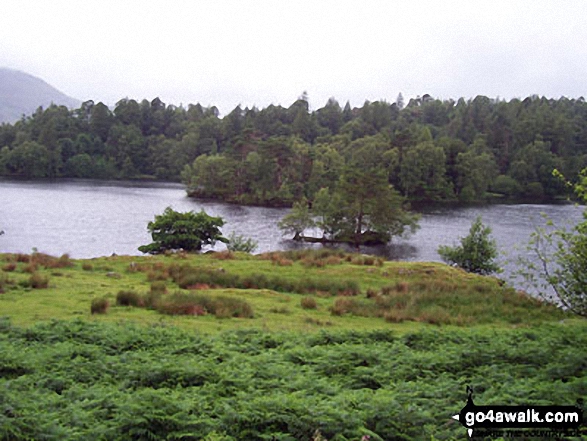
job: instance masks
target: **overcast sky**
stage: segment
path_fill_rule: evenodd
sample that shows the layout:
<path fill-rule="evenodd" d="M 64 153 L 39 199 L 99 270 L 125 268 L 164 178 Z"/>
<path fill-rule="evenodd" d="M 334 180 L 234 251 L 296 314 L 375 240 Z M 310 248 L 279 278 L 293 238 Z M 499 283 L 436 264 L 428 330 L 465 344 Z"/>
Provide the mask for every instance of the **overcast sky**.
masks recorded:
<path fill-rule="evenodd" d="M 2 0 L 0 7 L 0 66 L 22 70 L 41 78 L 68 95 L 81 100 L 91 99 L 112 105 L 124 97 L 138 99 L 160 97 L 166 104 L 191 104 L 215 105 L 225 114 L 238 105 L 264 107 L 272 103 L 288 106 L 307 90 L 311 108 L 321 108 L 331 96 L 343 105 L 348 99 L 353 106 L 361 106 L 365 100 L 394 102 L 400 91 L 406 99 L 427 93 L 442 99 L 483 95 L 508 99 L 536 94 L 554 98 L 587 96 L 587 1 L 491 0 L 319 1 L 181 0 L 37 0 Z"/>

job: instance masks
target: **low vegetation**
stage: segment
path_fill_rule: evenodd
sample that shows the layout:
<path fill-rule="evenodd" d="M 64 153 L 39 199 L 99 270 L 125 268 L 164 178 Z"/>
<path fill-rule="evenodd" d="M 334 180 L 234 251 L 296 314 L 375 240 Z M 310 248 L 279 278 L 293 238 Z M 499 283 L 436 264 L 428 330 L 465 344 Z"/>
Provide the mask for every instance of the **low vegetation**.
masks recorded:
<path fill-rule="evenodd" d="M 466 385 L 475 387 L 477 404 L 571 405 L 587 393 L 584 353 L 587 348 L 587 322 L 502 284 L 501 280 L 434 263 L 385 262 L 375 258 L 322 249 L 252 255 L 238 252 L 191 255 L 180 253 L 162 256 L 115 256 L 80 261 L 13 254 L 0 254 L 0 336 L 0 439 L 82 439 L 289 440 L 356 440 L 461 439 L 466 436 L 462 426 L 450 418 L 466 404 Z M 28 282 L 35 273 L 50 280 L 46 288 L 34 289 Z M 33 274 L 27 271 L 30 264 L 38 265 Z"/>
<path fill-rule="evenodd" d="M 346 253 L 336 250 L 321 249 L 270 253 L 255 256 L 238 252 L 226 252 L 197 255 L 178 253 L 166 256 L 139 257 L 119 256 L 79 261 L 63 257 L 55 258 L 37 253 L 30 255 L 7 254 L 0 257 L 3 262 L 0 280 L 0 316 L 9 315 L 15 324 L 28 325 L 47 319 L 89 318 L 108 321 L 131 320 L 145 323 L 166 322 L 183 327 L 213 332 L 231 327 L 273 330 L 319 330 L 326 321 L 336 329 L 346 329 L 350 326 L 366 329 L 379 329 L 403 323 L 469 326 L 483 324 L 524 325 L 564 319 L 569 315 L 554 306 L 512 289 L 496 278 L 479 276 L 438 263 L 385 262 L 379 258 Z M 228 326 L 216 318 L 232 318 L 237 320 Z M 288 310 L 288 319 L 284 320 L 280 311 Z"/>
<path fill-rule="evenodd" d="M 466 439 L 464 428 L 450 417 L 466 404 L 466 385 L 475 387 L 475 403 L 509 405 L 528 403 L 539 405 L 571 405 L 587 393 L 584 350 L 587 346 L 587 332 L 584 324 L 545 324 L 530 328 L 431 329 L 399 334 L 388 331 L 335 332 L 330 329 L 317 333 L 269 333 L 258 330 L 245 330 L 206 335 L 164 326 L 94 323 L 82 320 L 49 322 L 24 329 L 12 325 L 9 320 L 0 320 L 0 440 L 40 439 L 76 440 L 81 439 L 135 440 L 157 439 L 210 440 L 359 440 L 368 435 L 372 441 L 422 439 L 447 440 Z"/>

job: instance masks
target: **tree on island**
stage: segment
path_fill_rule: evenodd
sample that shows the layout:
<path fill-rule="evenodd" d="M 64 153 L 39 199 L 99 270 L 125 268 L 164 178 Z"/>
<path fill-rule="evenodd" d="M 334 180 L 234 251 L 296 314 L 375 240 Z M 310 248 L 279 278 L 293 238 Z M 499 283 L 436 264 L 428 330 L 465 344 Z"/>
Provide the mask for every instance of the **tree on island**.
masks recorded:
<path fill-rule="evenodd" d="M 362 245 L 385 244 L 394 236 L 400 236 L 409 230 L 413 232 L 418 228 L 419 215 L 406 211 L 404 198 L 388 183 L 385 171 L 381 166 L 364 168 L 364 164 L 357 163 L 345 168 L 333 193 L 329 189 L 323 188 L 318 191 L 313 202 L 312 211 L 308 207 L 308 203 L 304 200 L 295 204 L 290 213 L 283 218 L 279 226 L 285 233 L 294 234 L 293 240 L 300 240 L 316 242 L 342 242 Z M 303 236 L 304 231 L 313 227 L 319 227 L 323 233 L 321 238 Z M 361 152 L 366 154 L 361 162 L 367 161 L 368 152 Z"/>
<path fill-rule="evenodd" d="M 147 227 L 152 236 L 153 242 L 148 245 L 143 245 L 138 248 L 142 253 L 159 254 L 168 251 L 182 250 L 187 251 L 200 251 L 204 245 L 213 245 L 218 241 L 227 243 L 228 239 L 224 238 L 219 228 L 223 226 L 225 221 L 220 217 L 213 217 L 206 214 L 203 210 L 198 213 L 191 211 L 183 213 L 175 211 L 170 207 L 167 207 L 162 215 L 155 215 L 155 220 L 148 223 Z"/>

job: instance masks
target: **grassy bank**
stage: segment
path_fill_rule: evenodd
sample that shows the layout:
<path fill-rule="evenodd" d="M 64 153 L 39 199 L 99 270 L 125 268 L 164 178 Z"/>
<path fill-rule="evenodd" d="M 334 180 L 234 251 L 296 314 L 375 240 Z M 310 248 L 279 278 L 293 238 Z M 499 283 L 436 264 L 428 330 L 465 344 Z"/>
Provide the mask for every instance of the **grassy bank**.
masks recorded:
<path fill-rule="evenodd" d="M 9 316 L 13 324 L 26 326 L 51 319 L 78 319 L 113 322 L 130 321 L 148 324 L 167 324 L 200 331 L 213 332 L 231 329 L 253 328 L 272 331 L 363 330 L 387 329 L 412 330 L 429 324 L 462 326 L 483 325 L 529 325 L 568 318 L 562 311 L 506 286 L 497 278 L 476 276 L 438 263 L 385 262 L 377 258 L 326 251 L 306 251 L 257 255 L 225 253 L 204 255 L 181 255 L 146 257 L 115 256 L 88 260 L 72 260 L 65 256 L 57 258 L 37 253 L 32 255 L 7 254 L 0 256 L 0 316 Z"/>
<path fill-rule="evenodd" d="M 303 251 L 255 256 L 225 253 L 147 257 L 116 256 L 81 261 L 42 255 L 0 255 L 0 345 L 0 440 L 147 440 L 156 439 L 224 441 L 243 440 L 359 440 L 368 434 L 371 440 L 441 440 L 464 439 L 466 430 L 450 418 L 466 404 L 466 385 L 474 386 L 476 404 L 521 405 L 571 405 L 587 394 L 587 323 L 507 287 L 496 278 L 475 276 L 441 264 L 385 262 L 372 257 L 321 251 Z"/>

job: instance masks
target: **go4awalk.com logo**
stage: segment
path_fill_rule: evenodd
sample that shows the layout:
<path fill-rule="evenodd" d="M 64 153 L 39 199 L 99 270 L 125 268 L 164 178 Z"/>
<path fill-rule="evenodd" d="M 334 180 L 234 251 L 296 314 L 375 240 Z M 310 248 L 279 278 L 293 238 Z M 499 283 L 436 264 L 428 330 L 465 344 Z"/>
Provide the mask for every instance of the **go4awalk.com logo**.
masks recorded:
<path fill-rule="evenodd" d="M 517 436 L 546 437 L 580 436 L 583 419 L 583 400 L 578 400 L 575 406 L 534 406 L 530 405 L 518 406 L 483 406 L 475 405 L 473 401 L 473 391 L 471 387 L 467 387 L 468 398 L 467 403 L 458 414 L 451 417 L 460 422 L 467 430 L 470 437 L 513 437 Z"/>

